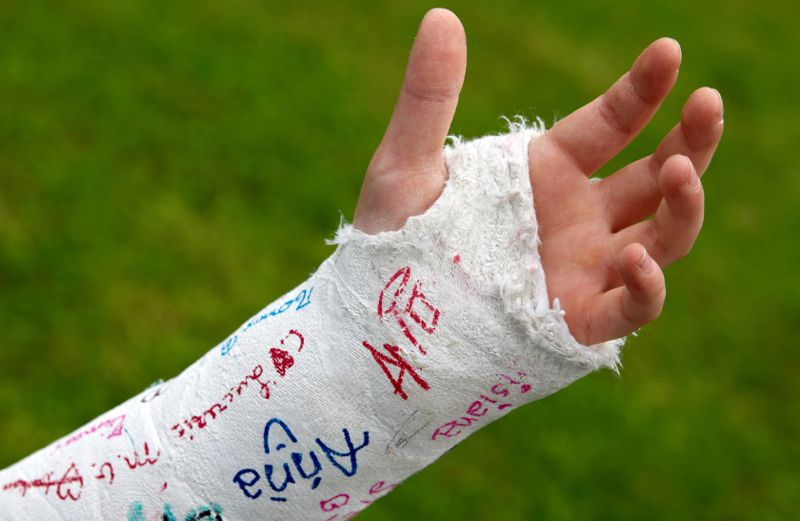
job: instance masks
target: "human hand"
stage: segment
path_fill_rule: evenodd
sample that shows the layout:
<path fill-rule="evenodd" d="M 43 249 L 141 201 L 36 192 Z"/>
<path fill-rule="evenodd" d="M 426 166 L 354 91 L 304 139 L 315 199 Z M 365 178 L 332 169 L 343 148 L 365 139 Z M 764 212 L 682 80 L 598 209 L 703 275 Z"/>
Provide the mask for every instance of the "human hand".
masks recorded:
<path fill-rule="evenodd" d="M 681 55 L 676 41 L 664 38 L 650 44 L 627 72 L 603 95 L 563 119 L 541 137 L 532 140 L 529 152 L 530 173 L 541 242 L 540 251 L 550 299 L 559 299 L 572 335 L 583 344 L 594 344 L 631 333 L 660 315 L 666 292 L 662 267 L 689 253 L 703 222 L 703 191 L 699 178 L 707 168 L 722 134 L 722 102 L 718 92 L 704 87 L 692 93 L 684 107 L 681 118 L 653 154 L 630 164 L 600 182 L 591 182 L 588 177 L 626 146 L 648 122 L 676 81 Z M 433 9 L 423 19 L 409 59 L 405 80 L 387 131 L 369 165 L 355 214 L 354 227 L 368 233 L 399 229 L 410 216 L 424 213 L 440 195 L 447 177 L 442 151 L 464 79 L 466 63 L 466 46 L 463 28 L 453 13 L 442 9 Z"/>

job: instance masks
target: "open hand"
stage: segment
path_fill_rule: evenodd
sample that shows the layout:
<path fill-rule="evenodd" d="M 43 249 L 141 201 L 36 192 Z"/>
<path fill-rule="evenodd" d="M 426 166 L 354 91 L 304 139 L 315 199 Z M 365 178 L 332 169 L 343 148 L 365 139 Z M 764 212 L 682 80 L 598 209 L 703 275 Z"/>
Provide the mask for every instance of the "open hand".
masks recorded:
<path fill-rule="evenodd" d="M 676 41 L 662 37 L 644 50 L 627 73 L 602 95 L 557 123 L 552 129 L 530 143 L 529 164 L 541 242 L 540 251 L 550 299 L 559 298 L 573 337 L 587 345 L 629 334 L 660 315 L 666 293 L 662 268 L 689 252 L 703 224 L 703 190 L 699 179 L 709 164 L 722 134 L 722 100 L 717 91 L 704 87 L 694 92 L 685 104 L 680 122 L 669 132 L 653 154 L 632 163 L 599 182 L 590 182 L 590 176 L 620 151 L 644 128 L 676 81 L 682 52 Z M 368 168 L 354 217 L 354 226 L 368 234 L 401 228 L 409 216 L 424 213 L 441 193 L 447 176 L 442 150 L 455 111 L 466 68 L 466 43 L 463 28 L 453 13 L 436 8 L 424 16 L 411 53 L 402 90 L 386 132 Z"/>

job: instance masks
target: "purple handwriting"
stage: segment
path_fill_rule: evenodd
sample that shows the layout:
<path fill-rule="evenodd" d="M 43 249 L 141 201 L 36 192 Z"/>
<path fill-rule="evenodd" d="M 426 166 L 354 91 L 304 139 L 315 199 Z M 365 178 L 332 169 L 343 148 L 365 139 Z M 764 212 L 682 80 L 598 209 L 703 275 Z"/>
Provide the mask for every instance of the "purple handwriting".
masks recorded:
<path fill-rule="evenodd" d="M 458 419 L 448 421 L 435 429 L 431 437 L 434 442 L 441 437 L 454 438 L 462 434 L 463 430 L 478 422 L 493 408 L 501 411 L 514 406 L 512 402 L 521 395 L 527 394 L 533 388 L 530 384 L 522 382 L 504 374 L 497 375 L 504 383 L 498 383 L 491 386 L 485 394 L 480 394 L 479 398 L 470 403 L 465 410 L 465 414 Z M 523 378 L 527 375 L 519 370 L 518 377 Z M 518 386 L 513 396 L 511 390 Z"/>
<path fill-rule="evenodd" d="M 123 431 L 126 415 L 123 414 L 112 418 L 105 419 L 82 430 L 79 430 L 69 436 L 63 442 L 60 442 L 55 445 L 51 454 L 67 446 L 79 441 L 84 437 L 100 432 L 98 431 L 108 430 L 108 434 L 104 438 L 111 439 L 121 435 Z"/>
<path fill-rule="evenodd" d="M 393 484 L 382 481 L 378 481 L 369 488 L 367 497 L 364 499 L 353 499 L 348 493 L 341 493 L 324 500 L 320 501 L 320 510 L 327 513 L 345 509 L 346 506 L 346 512 L 338 512 L 325 519 L 325 521 L 332 521 L 336 520 L 345 521 L 354 517 L 370 504 L 395 488 L 398 484 Z"/>

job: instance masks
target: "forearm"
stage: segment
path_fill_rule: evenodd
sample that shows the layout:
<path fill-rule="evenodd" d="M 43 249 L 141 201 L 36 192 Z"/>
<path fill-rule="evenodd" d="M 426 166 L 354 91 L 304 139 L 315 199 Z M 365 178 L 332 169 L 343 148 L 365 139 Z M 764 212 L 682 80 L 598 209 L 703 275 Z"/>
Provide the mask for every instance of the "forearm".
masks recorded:
<path fill-rule="evenodd" d="M 550 306 L 537 248 L 538 236 L 528 175 L 527 144 L 531 129 L 460 145 L 445 151 L 450 178 L 440 198 L 424 215 L 410 218 L 403 229 L 371 237 L 346 226 L 336 235 L 337 250 L 310 279 L 265 309 L 176 378 L 144 392 L 80 430 L 0 473 L 1 498 L 11 520 L 59 515 L 64 519 L 151 519 L 155 514 L 182 520 L 189 512 L 226 519 L 345 519 L 447 451 L 466 436 L 523 403 L 546 396 L 596 368 L 616 365 L 619 341 L 583 347 L 571 337 L 560 311 Z"/>

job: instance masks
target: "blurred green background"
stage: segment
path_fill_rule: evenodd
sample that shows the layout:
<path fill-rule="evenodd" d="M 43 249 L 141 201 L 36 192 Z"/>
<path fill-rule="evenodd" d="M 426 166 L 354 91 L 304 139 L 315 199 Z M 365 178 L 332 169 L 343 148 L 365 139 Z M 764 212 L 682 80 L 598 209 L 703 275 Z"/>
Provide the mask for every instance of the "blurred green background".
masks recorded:
<path fill-rule="evenodd" d="M 340 211 L 350 219 L 365 168 L 389 118 L 418 21 L 432 4 L 420 1 L 274 2 L 37 2 L 2 0 L 0 10 L 0 469 L 143 389 L 154 380 L 174 376 L 261 307 L 301 281 L 332 251 L 322 243 L 337 226 Z M 361 515 L 364 521 L 419 519 L 588 520 L 750 519 L 759 521 L 800 519 L 800 363 L 795 335 L 800 324 L 798 126 L 798 12 L 795 2 L 610 1 L 595 3 L 508 1 L 443 4 L 461 16 L 469 41 L 469 71 L 452 132 L 472 136 L 504 129 L 499 115 L 542 116 L 549 124 L 591 99 L 623 73 L 641 49 L 659 36 L 672 35 L 682 43 L 684 59 L 679 83 L 653 122 L 611 168 L 649 153 L 677 119 L 684 99 L 699 85 L 717 86 L 726 100 L 726 134 L 706 179 L 707 225 L 691 256 L 667 270 L 669 294 L 663 317 L 628 343 L 621 377 L 598 373 L 481 431 Z"/>

